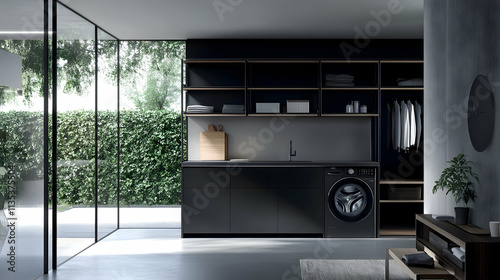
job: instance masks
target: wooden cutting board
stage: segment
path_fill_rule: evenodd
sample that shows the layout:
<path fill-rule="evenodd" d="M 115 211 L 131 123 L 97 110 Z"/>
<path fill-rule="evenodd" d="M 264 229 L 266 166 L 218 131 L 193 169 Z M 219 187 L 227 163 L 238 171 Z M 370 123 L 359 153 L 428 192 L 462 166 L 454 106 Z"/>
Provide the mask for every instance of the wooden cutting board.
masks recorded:
<path fill-rule="evenodd" d="M 200 160 L 227 160 L 227 136 L 225 132 L 219 131 L 210 131 L 208 132 L 200 132 Z"/>

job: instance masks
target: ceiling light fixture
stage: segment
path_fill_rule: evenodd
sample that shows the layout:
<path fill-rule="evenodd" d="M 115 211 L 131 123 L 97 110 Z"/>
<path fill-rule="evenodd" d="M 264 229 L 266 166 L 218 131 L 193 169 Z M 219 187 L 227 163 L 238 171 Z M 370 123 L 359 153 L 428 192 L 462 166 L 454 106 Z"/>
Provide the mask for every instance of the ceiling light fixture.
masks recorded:
<path fill-rule="evenodd" d="M 44 33 L 44 31 L 0 31 L 0 35 L 43 35 Z M 52 34 L 52 31 L 49 31 L 49 34 Z"/>

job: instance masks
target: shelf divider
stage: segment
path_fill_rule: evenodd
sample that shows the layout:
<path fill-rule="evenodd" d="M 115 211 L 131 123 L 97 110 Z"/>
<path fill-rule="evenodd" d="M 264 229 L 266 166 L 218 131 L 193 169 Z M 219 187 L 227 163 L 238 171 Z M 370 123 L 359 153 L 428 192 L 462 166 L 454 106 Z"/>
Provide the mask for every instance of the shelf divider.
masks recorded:
<path fill-rule="evenodd" d="M 378 89 L 378 87 L 323 87 L 322 90 L 325 91 L 347 91 L 351 90 L 356 91 L 364 91 L 362 90 L 371 91 L 377 91 Z"/>
<path fill-rule="evenodd" d="M 327 114 L 323 113 L 322 116 L 329 117 L 377 117 L 380 115 L 378 114 L 358 113 L 347 113 L 331 114 Z"/>
<path fill-rule="evenodd" d="M 257 91 L 261 90 L 263 91 L 265 90 L 270 91 L 277 90 L 275 91 L 282 90 L 307 90 L 316 91 L 320 89 L 316 87 L 249 87 L 248 90 L 252 90 Z"/>
<path fill-rule="evenodd" d="M 298 117 L 296 116 L 303 117 L 316 117 L 319 115 L 317 114 L 305 114 L 307 113 L 301 114 L 293 114 L 281 113 L 277 114 L 271 113 L 251 113 L 247 115 L 249 116 L 258 117 L 281 116 L 289 116 Z"/>
<path fill-rule="evenodd" d="M 411 184 L 419 185 L 424 184 L 424 181 L 410 180 L 380 180 L 379 184 L 388 185 L 400 184 L 413 185 Z"/>
<path fill-rule="evenodd" d="M 381 200 L 378 202 L 383 203 L 424 203 L 424 200 Z"/>
<path fill-rule="evenodd" d="M 411 90 L 418 91 L 422 91 L 425 89 L 422 87 L 381 87 L 381 90 L 396 91 L 396 90 L 403 91 L 407 91 Z"/>
<path fill-rule="evenodd" d="M 233 91 L 239 90 L 237 91 L 245 90 L 245 88 L 244 86 L 238 87 L 216 87 L 218 86 L 210 87 L 193 87 L 185 86 L 184 85 L 183 90 L 200 91 Z"/>
<path fill-rule="evenodd" d="M 184 113 L 183 115 L 187 117 L 242 117 L 247 116 L 244 114 L 232 114 L 214 113 L 199 113 L 201 114 L 193 113 Z"/>

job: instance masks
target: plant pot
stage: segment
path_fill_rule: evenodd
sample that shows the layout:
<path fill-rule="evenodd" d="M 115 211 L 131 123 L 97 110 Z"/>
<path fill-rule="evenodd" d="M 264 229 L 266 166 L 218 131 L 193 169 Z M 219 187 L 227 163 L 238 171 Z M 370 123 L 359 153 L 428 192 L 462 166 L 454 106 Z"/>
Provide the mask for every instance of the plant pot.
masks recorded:
<path fill-rule="evenodd" d="M 455 224 L 460 225 L 464 225 L 468 224 L 469 218 L 470 207 L 455 207 Z"/>

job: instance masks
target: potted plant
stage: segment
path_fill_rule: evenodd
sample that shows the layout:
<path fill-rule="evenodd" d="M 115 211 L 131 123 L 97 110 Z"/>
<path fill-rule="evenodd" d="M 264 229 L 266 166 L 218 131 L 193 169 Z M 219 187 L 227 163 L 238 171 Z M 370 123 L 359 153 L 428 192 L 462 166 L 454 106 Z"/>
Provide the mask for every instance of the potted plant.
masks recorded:
<path fill-rule="evenodd" d="M 434 193 L 438 190 L 447 190 L 446 194 L 452 193 L 457 204 L 463 203 L 466 207 L 455 207 L 455 224 L 468 224 L 469 212 L 470 208 L 467 206 L 469 202 L 473 202 L 477 196 L 472 184 L 471 179 L 474 179 L 479 182 L 478 174 L 473 171 L 471 164 L 472 162 L 467 160 L 465 154 L 459 154 L 450 161 L 448 161 L 451 165 L 444 169 L 439 179 L 436 181 L 432 191 Z"/>

